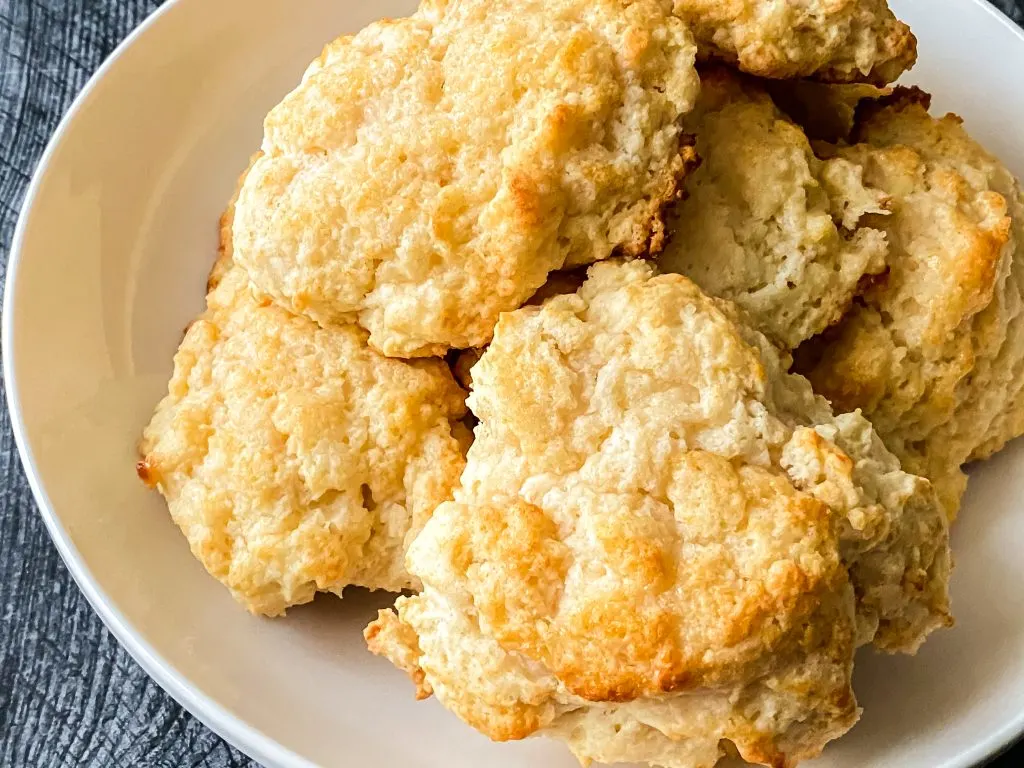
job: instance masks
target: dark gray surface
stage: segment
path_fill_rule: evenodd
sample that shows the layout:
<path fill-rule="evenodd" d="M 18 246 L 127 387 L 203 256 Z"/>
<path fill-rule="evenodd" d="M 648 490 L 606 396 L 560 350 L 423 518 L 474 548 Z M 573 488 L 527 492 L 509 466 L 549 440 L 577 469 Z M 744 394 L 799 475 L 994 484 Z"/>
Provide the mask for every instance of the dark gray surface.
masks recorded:
<path fill-rule="evenodd" d="M 36 511 L 17 456 L 6 408 L 0 408 L 0 768 L 17 766 L 115 768 L 122 766 L 231 768 L 257 766 L 219 739 L 174 703 L 123 651 L 91 610 L 61 562 Z M 19 208 L 31 174 L 58 121 L 92 72 L 131 30 L 162 3 L 157 0 L 0 0 L 0 255 L 4 268 Z M 1017 21 L 1024 25 L 1024 0 L 992 0 Z M 1023 746 L 998 761 L 999 768 L 1024 765 Z M 938 13 L 943 0 L 934 0 Z"/>

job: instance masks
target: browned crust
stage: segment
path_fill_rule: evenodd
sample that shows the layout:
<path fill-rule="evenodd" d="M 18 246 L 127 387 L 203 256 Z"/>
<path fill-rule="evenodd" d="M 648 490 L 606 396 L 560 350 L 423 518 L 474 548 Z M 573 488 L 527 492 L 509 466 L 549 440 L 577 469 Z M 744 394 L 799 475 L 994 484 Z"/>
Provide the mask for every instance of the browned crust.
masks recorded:
<path fill-rule="evenodd" d="M 135 468 L 139 479 L 149 487 L 154 489 L 157 485 L 156 473 L 154 468 L 147 457 L 136 462 Z"/>
<path fill-rule="evenodd" d="M 559 595 L 572 558 L 553 521 L 540 509 L 519 499 L 508 505 L 475 506 L 465 527 L 450 534 L 456 569 L 467 574 L 475 608 L 501 647 L 542 663 L 575 695 L 592 702 L 629 702 L 641 697 L 722 684 L 736 673 L 743 674 L 748 660 L 737 658 L 735 668 L 724 671 L 702 654 L 679 643 L 680 617 L 662 609 L 640 610 L 624 595 L 583 602 L 566 615 L 556 617 Z M 726 643 L 735 648 L 751 636 L 770 647 L 791 639 L 811 650 L 829 644 L 850 644 L 853 639 L 802 633 L 803 622 L 816 614 L 822 595 L 836 591 L 847 576 L 840 568 L 813 577 L 791 562 L 780 563 L 770 588 L 745 594 L 729 620 Z M 620 570 L 642 575 L 652 592 L 671 588 L 673 564 L 648 540 L 630 535 L 629 520 L 608 521 L 594 530 Z M 829 511 L 823 503 L 795 489 L 784 479 L 763 471 L 750 471 L 737 478 L 743 493 L 785 508 L 796 517 L 827 526 Z M 697 452 L 687 457 L 697 471 L 729 471 L 726 459 Z M 481 563 L 502 563 L 502 579 L 495 580 L 472 567 Z"/>
<path fill-rule="evenodd" d="M 617 255 L 633 258 L 649 255 L 654 256 L 663 250 L 666 240 L 666 221 L 668 209 L 684 196 L 684 180 L 699 167 L 701 161 L 696 149 L 696 136 L 684 133 L 681 137 L 679 154 L 677 160 L 666 174 L 663 182 L 651 197 L 648 206 L 648 214 L 645 225 L 637 228 L 634 240 L 619 247 Z"/>
<path fill-rule="evenodd" d="M 894 109 L 898 111 L 914 106 L 920 106 L 926 111 L 930 110 L 932 98 L 931 94 L 916 86 L 897 86 L 889 93 L 877 99 L 864 99 L 856 106 L 852 139 L 855 144 L 863 141 L 863 133 L 867 124 L 881 112 L 887 109 Z"/>

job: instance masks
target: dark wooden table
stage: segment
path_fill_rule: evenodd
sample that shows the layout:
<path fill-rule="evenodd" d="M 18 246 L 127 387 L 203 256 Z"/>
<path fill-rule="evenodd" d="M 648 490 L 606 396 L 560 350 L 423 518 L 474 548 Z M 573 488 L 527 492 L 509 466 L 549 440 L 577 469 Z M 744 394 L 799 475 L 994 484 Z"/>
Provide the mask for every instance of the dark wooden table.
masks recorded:
<path fill-rule="evenodd" d="M 189 715 L 148 678 L 106 630 L 69 577 L 38 516 L 14 446 L 7 409 L 0 406 L 0 768 L 43 767 L 48 768 L 144 766 L 166 768 L 256 766 Z M 0 0 L 0 268 L 4 268 L 19 208 L 31 174 L 59 120 L 90 75 L 129 32 L 162 3 L 158 0 Z M 1024 0 L 991 0 L 1023 26 Z M 997 761 L 999 768 L 1024 765 L 1024 745 Z"/>

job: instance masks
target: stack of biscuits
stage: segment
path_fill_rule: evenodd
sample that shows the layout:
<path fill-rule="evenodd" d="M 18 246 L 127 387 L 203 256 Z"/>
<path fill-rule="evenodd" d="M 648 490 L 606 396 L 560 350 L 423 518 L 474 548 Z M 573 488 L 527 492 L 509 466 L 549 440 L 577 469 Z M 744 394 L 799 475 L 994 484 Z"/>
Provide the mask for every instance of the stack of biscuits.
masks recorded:
<path fill-rule="evenodd" d="M 966 485 L 965 464 L 988 457 L 1024 431 L 1024 197 L 1015 178 L 950 116 L 933 117 L 926 92 L 889 85 L 916 62 L 916 38 L 879 0 L 425 0 L 411 17 L 380 22 L 331 43 L 265 121 L 265 136 L 222 221 L 221 244 L 204 313 L 191 325 L 177 354 L 169 390 L 143 436 L 138 474 L 162 494 L 197 559 L 251 612 L 268 616 L 350 586 L 405 592 L 364 631 L 369 648 L 409 674 L 418 697 L 434 696 L 466 723 L 499 742 L 540 734 L 563 740 L 582 762 L 635 762 L 670 768 L 710 768 L 729 755 L 767 766 L 795 766 L 853 727 L 860 713 L 851 684 L 855 653 L 862 646 L 912 655 L 933 630 L 951 626 L 949 532 Z"/>

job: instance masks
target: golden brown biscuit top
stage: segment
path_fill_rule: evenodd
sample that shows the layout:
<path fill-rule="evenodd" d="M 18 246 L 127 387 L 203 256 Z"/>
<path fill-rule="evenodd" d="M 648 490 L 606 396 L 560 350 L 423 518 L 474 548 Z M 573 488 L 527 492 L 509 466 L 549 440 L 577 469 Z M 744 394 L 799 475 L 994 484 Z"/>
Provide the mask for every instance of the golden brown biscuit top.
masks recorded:
<path fill-rule="evenodd" d="M 415 546 L 409 561 L 436 589 L 455 592 L 472 601 L 482 626 L 504 649 L 544 664 L 572 694 L 591 701 L 628 701 L 644 696 L 709 686 L 734 684 L 765 668 L 764 655 L 791 646 L 814 648 L 827 636 L 804 631 L 823 601 L 837 600 L 846 582 L 830 515 L 824 504 L 796 490 L 781 474 L 754 467 L 736 467 L 714 454 L 697 451 L 680 456 L 664 500 L 647 499 L 636 493 L 581 490 L 542 509 L 518 500 L 443 505 L 438 522 Z"/>
<path fill-rule="evenodd" d="M 771 469 L 786 455 L 785 473 L 799 489 L 820 498 L 850 524 L 843 529 L 843 548 L 861 599 L 858 605 L 861 641 L 874 640 L 887 648 L 913 650 L 933 628 L 947 623 L 948 537 L 935 495 L 926 481 L 904 472 L 859 413 L 836 417 L 802 377 L 785 374 L 785 362 L 764 336 L 750 329 L 730 303 L 708 298 L 693 283 L 677 275 L 656 275 L 648 264 L 596 265 L 578 294 L 551 298 L 542 306 L 503 315 L 491 346 L 474 368 L 470 407 L 480 420 L 470 464 L 462 479 L 463 492 L 478 498 L 522 498 L 538 507 L 548 489 L 561 488 L 566 500 L 593 488 L 667 499 L 677 455 L 692 451 L 709 451 L 735 462 Z M 828 466 L 828 481 L 801 468 Z M 912 586 L 905 574 L 912 571 L 925 586 Z M 821 443 L 835 458 L 823 463 Z M 889 560 L 889 570 L 875 567 L 881 557 Z M 872 551 L 871 566 L 861 556 Z"/>
<path fill-rule="evenodd" d="M 854 145 L 834 150 L 838 155 L 863 166 L 866 181 L 884 190 L 891 199 L 891 214 L 872 223 L 885 231 L 890 245 L 889 269 L 884 279 L 873 282 L 839 325 L 809 345 L 798 354 L 798 368 L 809 376 L 817 389 L 843 409 L 863 408 L 891 448 L 912 470 L 930 477 L 939 489 L 950 517 L 955 515 L 966 480 L 959 467 L 973 455 L 998 447 L 1024 429 L 1024 404 L 1017 400 L 1021 388 L 1014 373 L 1024 367 L 1024 342 L 1019 329 L 1024 268 L 1017 254 L 1024 239 L 1024 198 L 1010 172 L 968 136 L 956 116 L 929 117 L 926 94 L 902 89 L 875 104 L 862 106 Z"/>
<path fill-rule="evenodd" d="M 310 600 L 317 589 L 340 592 L 348 583 L 395 590 L 416 584 L 403 567 L 405 547 L 440 502 L 448 498 L 465 462 L 458 421 L 465 413 L 465 396 L 442 361 L 407 362 L 387 359 L 367 346 L 365 331 L 349 325 L 324 329 L 253 296 L 243 271 L 229 267 L 210 296 L 208 311 L 191 325 L 177 354 L 169 391 L 144 434 L 140 474 L 167 497 L 172 515 L 185 534 L 196 557 L 252 611 L 273 615 L 294 604 Z"/>
<path fill-rule="evenodd" d="M 691 108 L 698 88 L 693 41 L 685 27 L 658 0 L 522 1 L 428 3 L 412 18 L 379 22 L 329 45 L 296 88 L 266 119 L 263 152 L 241 190 L 234 227 L 236 258 L 260 289 L 290 309 L 324 323 L 356 321 L 370 331 L 370 343 L 390 356 L 423 356 L 486 343 L 499 313 L 524 303 L 552 270 L 605 258 L 615 251 L 636 255 L 660 244 L 662 206 L 674 198 L 693 151 L 682 149 L 679 117 Z"/>
<path fill-rule="evenodd" d="M 789 79 L 804 77 L 839 83 L 863 81 L 881 85 L 894 81 L 917 61 L 916 39 L 907 26 L 894 17 L 885 0 L 804 0 L 800 2 L 779 2 L 775 0 L 674 0 L 675 12 L 693 27 L 702 59 L 728 62 L 748 73 L 768 78 Z"/>
<path fill-rule="evenodd" d="M 540 729 L 566 739 L 581 758 L 711 765 L 720 757 L 720 739 L 731 739 L 747 759 L 778 761 L 816 754 L 823 744 L 849 727 L 856 715 L 848 678 L 855 644 L 873 641 L 890 650 L 914 650 L 926 633 L 947 622 L 948 545 L 944 518 L 927 481 L 907 475 L 858 413 L 835 418 L 802 378 L 786 374 L 775 346 L 745 325 L 734 306 L 708 297 L 682 275 L 657 275 L 646 262 L 595 264 L 581 290 L 503 315 L 491 344 L 473 370 L 472 410 L 481 419 L 455 499 L 440 506 L 411 548 L 406 562 L 425 585 L 421 595 L 401 600 L 366 631 L 369 645 L 415 677 L 420 695 L 432 692 L 465 720 L 496 739 L 522 738 Z"/>

